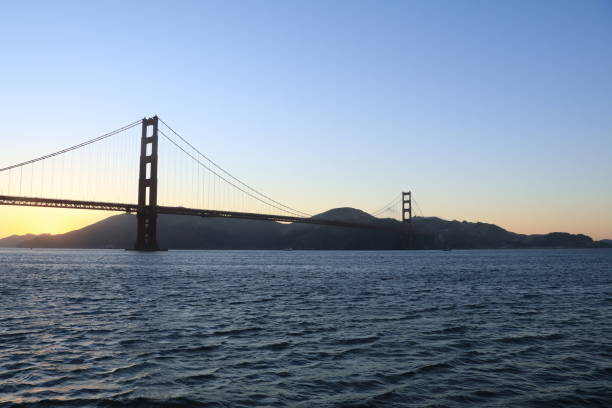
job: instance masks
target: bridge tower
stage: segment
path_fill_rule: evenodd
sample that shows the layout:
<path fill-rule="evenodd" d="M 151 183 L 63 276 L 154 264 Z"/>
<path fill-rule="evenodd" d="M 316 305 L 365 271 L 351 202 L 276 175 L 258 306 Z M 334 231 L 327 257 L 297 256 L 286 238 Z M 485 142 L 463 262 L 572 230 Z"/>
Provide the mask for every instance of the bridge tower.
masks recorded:
<path fill-rule="evenodd" d="M 157 242 L 157 187 L 158 149 L 158 116 L 150 118 L 143 118 L 142 123 L 141 150 L 140 161 L 138 196 L 137 223 L 137 237 L 134 249 L 144 251 L 156 251 L 160 249 Z"/>
<path fill-rule="evenodd" d="M 407 247 L 407 249 L 413 249 L 413 239 L 412 216 L 412 206 L 411 191 L 406 192 L 402 192 L 402 223 L 405 228 L 405 233 L 407 236 L 407 242 L 404 242 L 404 247 Z"/>

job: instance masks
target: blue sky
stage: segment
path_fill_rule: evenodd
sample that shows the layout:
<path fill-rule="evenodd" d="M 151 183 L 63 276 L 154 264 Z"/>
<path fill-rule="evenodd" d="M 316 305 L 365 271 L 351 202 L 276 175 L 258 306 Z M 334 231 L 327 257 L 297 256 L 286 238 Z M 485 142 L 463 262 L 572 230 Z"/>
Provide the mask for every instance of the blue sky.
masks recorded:
<path fill-rule="evenodd" d="M 612 2 L 608 1 L 302 1 L 1 2 L 0 47 L 2 51 L 0 109 L 3 127 L 0 165 L 17 162 L 76 143 L 145 116 L 159 114 L 206 154 L 252 185 L 280 201 L 312 213 L 346 205 L 374 211 L 402 190 L 412 189 L 425 215 L 496 223 L 511 230 L 528 233 L 555 231 L 585 232 L 599 238 L 612 236 Z"/>

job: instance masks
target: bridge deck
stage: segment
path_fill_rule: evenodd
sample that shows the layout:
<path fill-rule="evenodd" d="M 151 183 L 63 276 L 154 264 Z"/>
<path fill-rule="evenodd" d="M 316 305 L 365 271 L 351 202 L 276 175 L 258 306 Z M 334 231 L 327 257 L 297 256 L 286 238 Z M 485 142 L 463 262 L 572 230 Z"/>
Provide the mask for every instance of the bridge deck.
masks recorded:
<path fill-rule="evenodd" d="M 372 223 L 361 223 L 318 218 L 313 218 L 241 212 L 225 211 L 179 207 L 157 206 L 157 213 L 179 215 L 206 217 L 233 218 L 311 224 L 356 228 L 361 228 L 383 230 L 389 230 L 398 232 L 402 232 L 401 227 L 381 225 Z M 117 212 L 136 213 L 139 205 L 133 204 L 75 200 L 6 196 L 0 195 L 0 205 L 58 208 L 113 211 Z"/>

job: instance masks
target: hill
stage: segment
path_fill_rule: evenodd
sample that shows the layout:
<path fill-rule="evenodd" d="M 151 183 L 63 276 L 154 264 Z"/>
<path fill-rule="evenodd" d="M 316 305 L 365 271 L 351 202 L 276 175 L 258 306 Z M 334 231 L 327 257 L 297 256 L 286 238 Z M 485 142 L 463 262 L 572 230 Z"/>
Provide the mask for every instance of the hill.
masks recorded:
<path fill-rule="evenodd" d="M 160 214 L 158 224 L 159 242 L 161 247 L 171 249 L 339 249 L 371 250 L 402 249 L 402 235 L 392 231 L 356 229 L 305 224 L 284 224 L 267 221 L 218 218 L 203 218 Z M 492 224 L 445 220 L 435 217 L 417 217 L 413 219 L 414 235 L 414 245 L 416 249 L 435 249 L 452 248 L 456 249 L 499 248 L 577 248 L 612 247 L 612 243 L 602 241 L 596 242 L 586 235 L 556 232 L 542 235 L 524 235 L 511 232 Z M 133 246 L 136 226 L 135 216 L 130 214 L 112 216 L 83 228 L 63 234 L 11 236 L 0 240 L 0 247 L 71 248 L 129 248 Z M 314 217 L 386 225 L 399 225 L 398 221 L 391 219 L 377 219 L 362 211 L 351 208 L 336 208 Z"/>

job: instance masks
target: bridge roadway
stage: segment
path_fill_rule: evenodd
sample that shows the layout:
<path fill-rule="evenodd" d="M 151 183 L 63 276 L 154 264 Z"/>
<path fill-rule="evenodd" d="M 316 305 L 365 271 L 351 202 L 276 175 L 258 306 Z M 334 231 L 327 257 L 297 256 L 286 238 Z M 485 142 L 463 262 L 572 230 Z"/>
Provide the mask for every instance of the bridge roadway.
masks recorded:
<path fill-rule="evenodd" d="M 401 226 L 383 225 L 316 218 L 297 217 L 293 216 L 252 213 L 188 208 L 180 207 L 157 206 L 157 214 L 168 214 L 207 217 L 234 218 L 310 224 L 344 227 L 373 229 L 400 232 L 404 232 Z M 10 196 L 0 195 L 0 205 L 58 208 L 93 210 L 101 210 L 132 213 L 137 213 L 139 206 L 135 204 L 100 202 L 94 201 L 71 200 L 42 198 Z"/>

